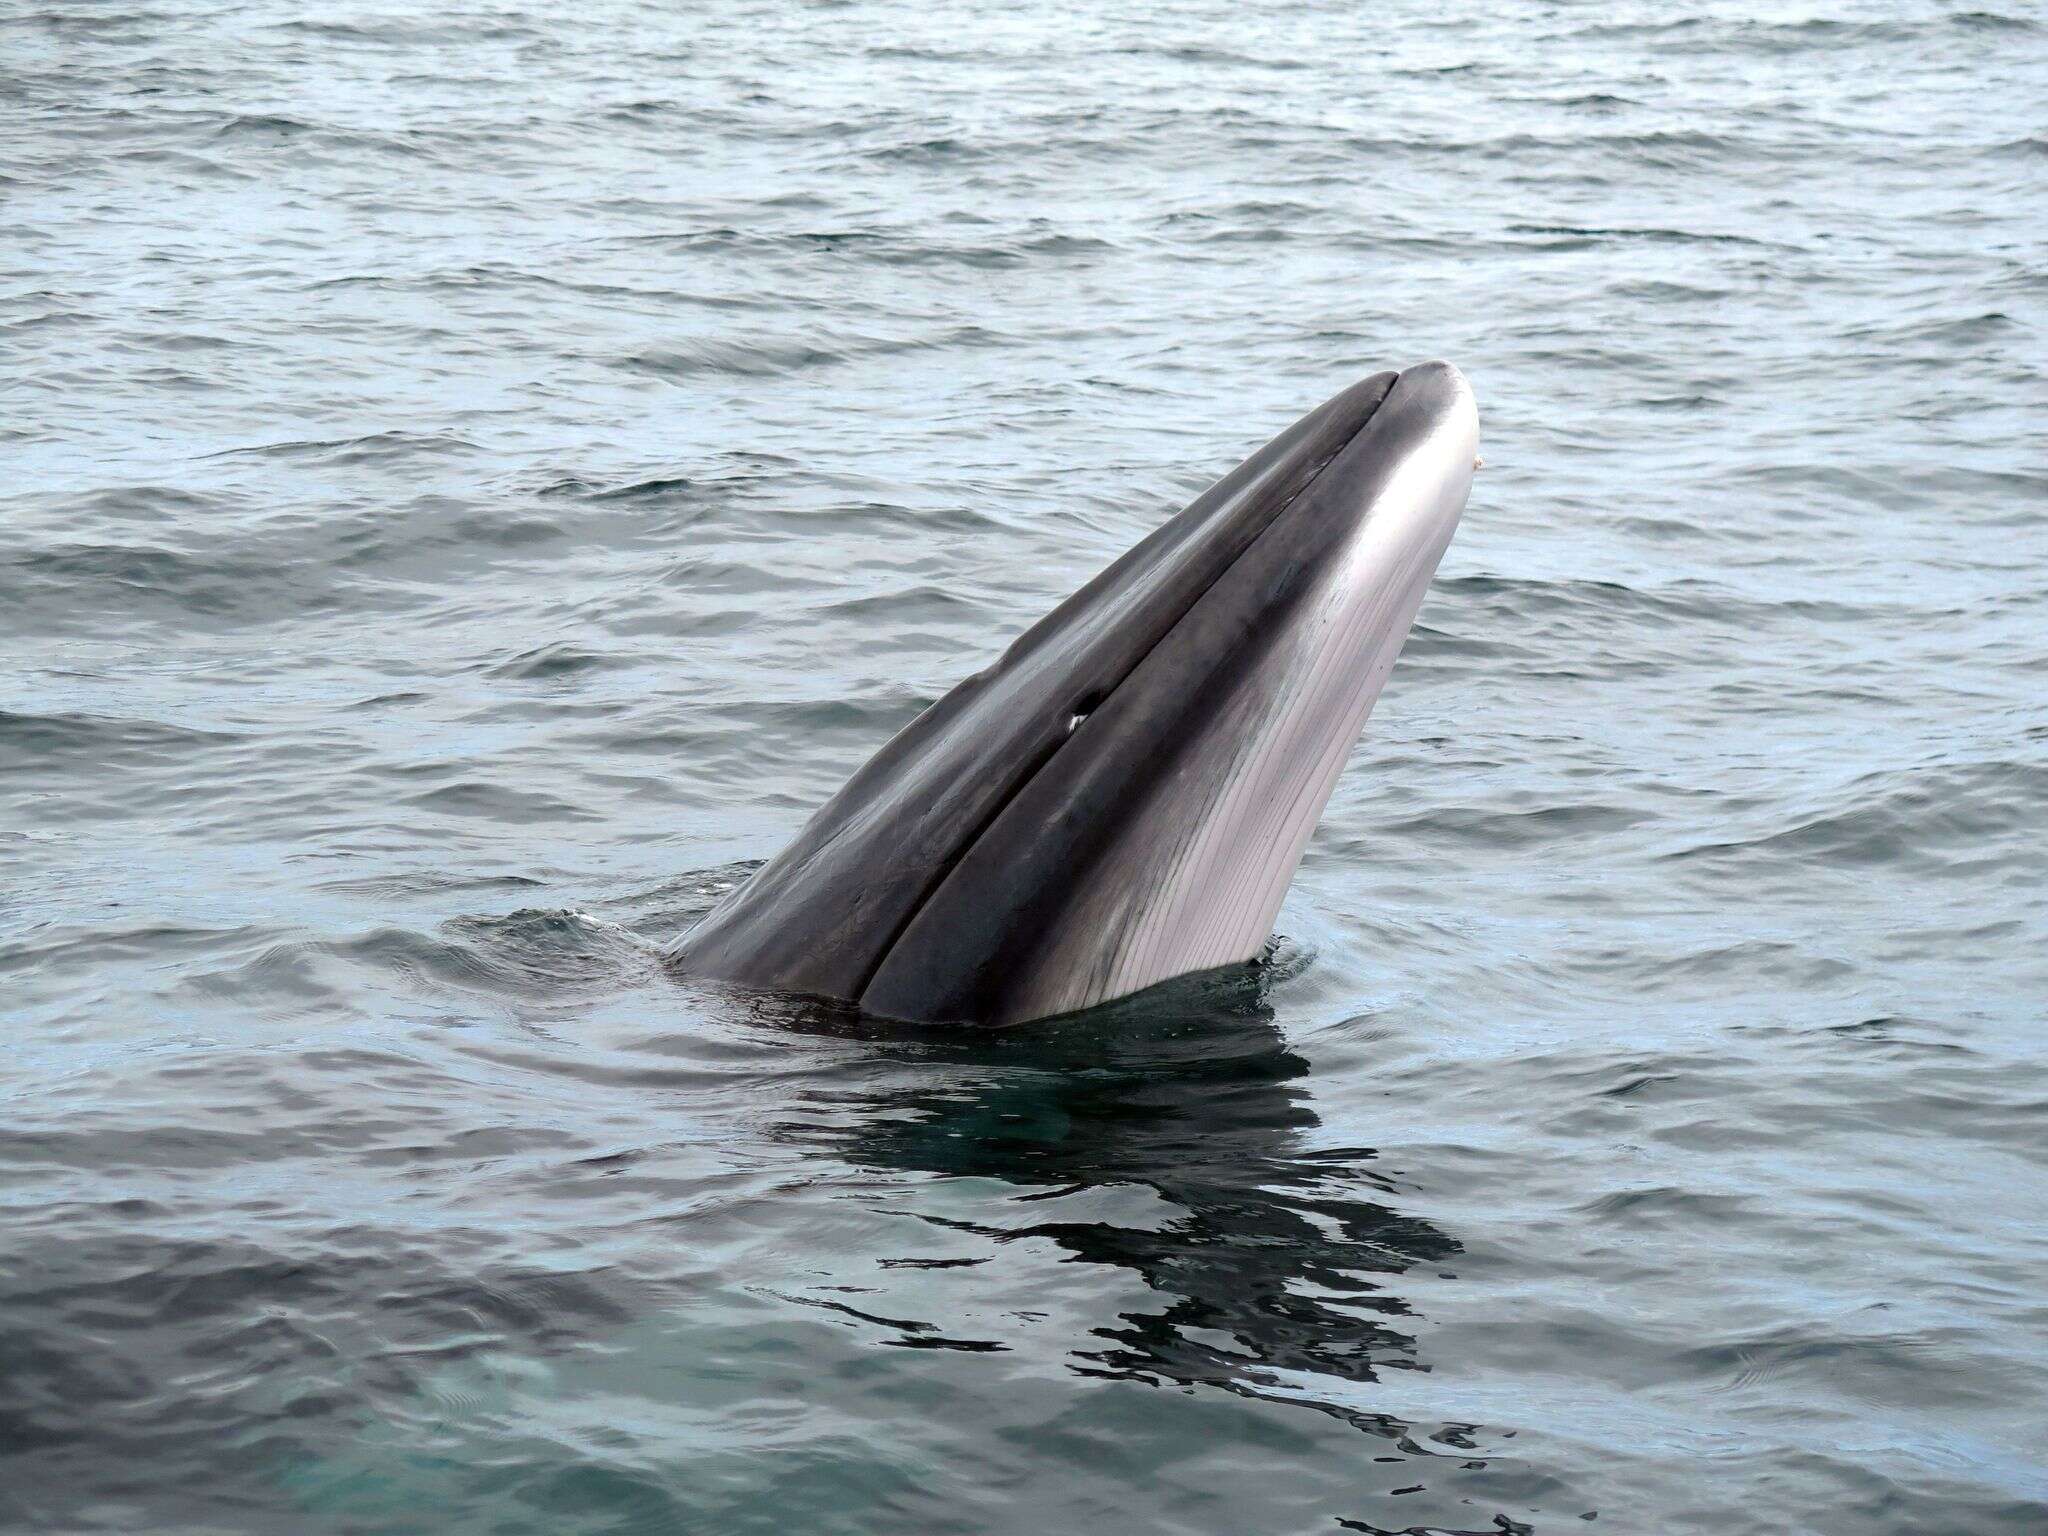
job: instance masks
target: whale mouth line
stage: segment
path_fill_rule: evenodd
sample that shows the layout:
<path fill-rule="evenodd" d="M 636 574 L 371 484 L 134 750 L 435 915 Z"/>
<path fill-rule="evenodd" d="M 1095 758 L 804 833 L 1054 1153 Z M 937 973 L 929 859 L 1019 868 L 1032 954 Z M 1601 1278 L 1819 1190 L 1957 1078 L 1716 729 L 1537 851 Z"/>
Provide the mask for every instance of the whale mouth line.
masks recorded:
<path fill-rule="evenodd" d="M 1397 384 L 1400 375 L 1390 374 L 1385 388 L 1349 433 L 1313 461 L 1313 466 L 1289 495 L 1279 499 L 1233 558 L 1219 565 L 1208 581 L 1192 591 L 1148 646 L 1130 658 L 1113 682 L 1087 690 L 1070 707 L 1066 730 L 1029 761 L 987 811 L 981 822 L 960 838 L 948 857 L 938 861 L 928 882 L 875 953 L 853 991 L 853 1002 L 860 1003 L 907 933 L 955 871 L 1006 812 L 1076 736 L 1091 717 L 1114 697 L 1117 689 L 1165 643 L 1208 594 L 1277 527 L 1351 444 L 1367 429 Z"/>

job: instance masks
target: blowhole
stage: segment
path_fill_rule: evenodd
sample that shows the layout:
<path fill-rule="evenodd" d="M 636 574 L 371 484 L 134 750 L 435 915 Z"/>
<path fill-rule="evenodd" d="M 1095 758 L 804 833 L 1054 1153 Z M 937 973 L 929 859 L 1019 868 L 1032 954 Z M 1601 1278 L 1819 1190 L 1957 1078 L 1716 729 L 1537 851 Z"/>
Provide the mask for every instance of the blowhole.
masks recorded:
<path fill-rule="evenodd" d="M 1074 702 L 1071 707 L 1067 728 L 1069 735 L 1097 709 L 1104 700 L 1105 694 L 1100 691 L 1092 691 Z"/>

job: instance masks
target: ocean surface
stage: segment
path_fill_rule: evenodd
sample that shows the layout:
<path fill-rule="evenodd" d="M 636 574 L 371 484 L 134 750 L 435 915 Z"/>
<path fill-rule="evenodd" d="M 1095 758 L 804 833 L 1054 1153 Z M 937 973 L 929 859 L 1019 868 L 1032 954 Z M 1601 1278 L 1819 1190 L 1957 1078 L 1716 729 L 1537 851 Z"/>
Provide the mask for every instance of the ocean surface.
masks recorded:
<path fill-rule="evenodd" d="M 928 1533 L 2041 1534 L 2048 1514 L 2048 15 L 2033 5 L 1139 5 L 402 5 L 17 0 L 0 14 L 0 1524 L 13 1533 Z M 1442 355 L 1474 382 L 1488 461 L 1419 624 L 1314 841 L 1267 964 L 1007 1033 L 893 1029 L 678 980 L 660 953 L 898 727 L 1246 452 L 1356 377 Z"/>

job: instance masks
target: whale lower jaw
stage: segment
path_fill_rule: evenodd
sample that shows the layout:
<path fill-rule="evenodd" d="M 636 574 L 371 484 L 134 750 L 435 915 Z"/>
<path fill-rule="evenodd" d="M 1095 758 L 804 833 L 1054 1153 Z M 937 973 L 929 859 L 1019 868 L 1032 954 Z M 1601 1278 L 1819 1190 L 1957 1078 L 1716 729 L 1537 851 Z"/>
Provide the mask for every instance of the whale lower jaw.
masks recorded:
<path fill-rule="evenodd" d="M 1191 971 L 1248 961 L 1261 951 L 1307 843 L 1402 646 L 1465 503 L 1477 451 L 1477 413 L 1458 370 L 1436 362 L 1355 385 L 1283 433 L 1019 639 L 995 665 L 960 684 L 882 749 L 780 855 L 680 941 L 671 958 L 681 969 L 748 985 L 826 995 L 896 1019 L 1002 1024 L 1083 1009 Z"/>

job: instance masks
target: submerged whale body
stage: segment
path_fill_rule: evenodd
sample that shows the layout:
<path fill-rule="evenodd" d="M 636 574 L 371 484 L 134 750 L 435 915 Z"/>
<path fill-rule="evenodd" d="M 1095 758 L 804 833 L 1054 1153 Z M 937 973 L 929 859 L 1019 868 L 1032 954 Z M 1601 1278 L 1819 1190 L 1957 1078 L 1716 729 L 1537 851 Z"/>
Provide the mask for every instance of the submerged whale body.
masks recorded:
<path fill-rule="evenodd" d="M 1435 362 L 1356 383 L 1276 437 L 1018 638 L 998 661 L 959 684 L 891 739 L 776 856 L 677 943 L 670 960 L 693 975 L 840 1000 L 881 1016 L 924 1022 L 1014 1023 L 1092 1006 L 1187 972 L 1251 960 L 1262 949 L 1307 842 L 1407 634 L 1467 498 L 1478 442 L 1473 394 L 1455 367 Z"/>

